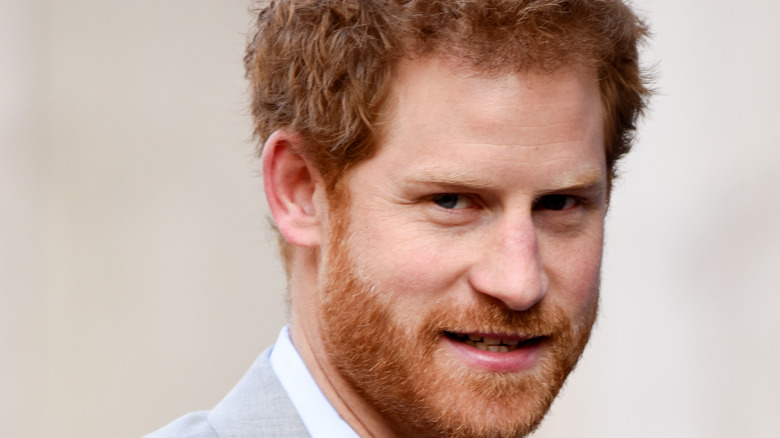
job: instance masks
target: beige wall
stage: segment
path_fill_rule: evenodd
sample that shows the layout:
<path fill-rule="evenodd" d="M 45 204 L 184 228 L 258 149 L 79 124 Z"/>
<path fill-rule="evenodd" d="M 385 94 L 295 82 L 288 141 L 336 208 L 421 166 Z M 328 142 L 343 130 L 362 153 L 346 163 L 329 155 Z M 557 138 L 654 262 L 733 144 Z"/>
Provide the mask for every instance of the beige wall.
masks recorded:
<path fill-rule="evenodd" d="M 138 0 L 132 2 L 73 0 L 0 0 L 0 415 L 0 436 L 91 437 L 137 437 L 188 411 L 209 408 L 225 394 L 284 323 L 283 274 L 275 257 L 250 136 L 241 59 L 249 21 L 248 1 Z M 659 65 L 658 95 L 636 151 L 627 161 L 613 200 L 605 259 L 603 311 L 592 345 L 537 437 L 773 437 L 780 426 L 780 354 L 780 281 L 775 273 L 780 259 L 779 134 L 780 68 L 780 3 L 764 0 L 698 2 L 641 0 L 657 37 L 645 52 Z"/>

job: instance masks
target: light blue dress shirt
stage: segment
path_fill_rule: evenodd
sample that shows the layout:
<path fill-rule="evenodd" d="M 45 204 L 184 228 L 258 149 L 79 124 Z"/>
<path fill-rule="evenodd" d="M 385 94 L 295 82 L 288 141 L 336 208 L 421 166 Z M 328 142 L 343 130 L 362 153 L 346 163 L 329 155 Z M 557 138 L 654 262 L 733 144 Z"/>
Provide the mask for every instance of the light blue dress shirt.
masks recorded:
<path fill-rule="evenodd" d="M 284 326 L 270 354 L 269 362 L 305 426 L 313 438 L 360 438 L 357 434 L 340 416 L 322 392 L 305 365 L 290 338 L 288 326 Z"/>

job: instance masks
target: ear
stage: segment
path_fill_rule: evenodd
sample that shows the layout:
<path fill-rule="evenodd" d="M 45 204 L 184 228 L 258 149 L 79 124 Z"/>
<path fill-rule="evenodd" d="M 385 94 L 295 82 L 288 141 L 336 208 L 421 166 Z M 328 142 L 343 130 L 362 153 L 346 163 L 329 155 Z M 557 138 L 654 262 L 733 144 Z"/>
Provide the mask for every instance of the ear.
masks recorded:
<path fill-rule="evenodd" d="M 324 185 L 320 174 L 300 152 L 303 139 L 299 135 L 282 130 L 277 130 L 269 137 L 264 146 L 262 157 L 262 168 L 265 194 L 276 225 L 284 238 L 293 245 L 301 247 L 317 247 L 321 242 L 320 224 L 322 212 L 318 211 L 317 198 L 318 190 L 322 190 Z"/>

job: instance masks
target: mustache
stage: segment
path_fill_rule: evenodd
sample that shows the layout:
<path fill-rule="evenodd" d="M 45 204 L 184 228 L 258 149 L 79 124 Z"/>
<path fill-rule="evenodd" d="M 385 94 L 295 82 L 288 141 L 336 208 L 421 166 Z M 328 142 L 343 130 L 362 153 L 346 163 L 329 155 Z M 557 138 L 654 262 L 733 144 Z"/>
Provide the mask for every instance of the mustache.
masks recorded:
<path fill-rule="evenodd" d="M 570 331 L 570 322 L 561 309 L 539 303 L 533 307 L 522 311 L 512 310 L 498 303 L 482 301 L 469 307 L 435 309 L 428 315 L 424 333 L 433 339 L 440 336 L 442 332 L 457 333 L 475 333 L 514 336 L 522 338 L 549 337 L 559 335 Z"/>
<path fill-rule="evenodd" d="M 544 338 L 552 341 L 553 346 L 561 346 L 571 342 L 578 330 L 563 310 L 555 305 L 543 300 L 528 309 L 520 311 L 511 309 L 488 297 L 479 297 L 469 304 L 457 306 L 446 300 L 440 306 L 432 308 L 424 315 L 421 326 L 413 327 L 395 322 L 404 320 L 403 315 L 396 315 L 386 302 L 382 305 L 382 295 L 372 282 L 364 278 L 359 271 L 350 268 L 354 265 L 348 251 L 340 245 L 336 245 L 329 254 L 331 261 L 328 265 L 321 312 L 326 313 L 343 309 L 372 309 L 368 312 L 360 312 L 354 322 L 362 326 L 394 326 L 409 338 L 416 338 L 432 346 L 436 344 L 442 334 L 491 334 L 525 338 Z M 597 311 L 595 306 L 592 316 L 594 320 Z M 338 242 L 343 242 L 342 236 L 337 235 Z"/>

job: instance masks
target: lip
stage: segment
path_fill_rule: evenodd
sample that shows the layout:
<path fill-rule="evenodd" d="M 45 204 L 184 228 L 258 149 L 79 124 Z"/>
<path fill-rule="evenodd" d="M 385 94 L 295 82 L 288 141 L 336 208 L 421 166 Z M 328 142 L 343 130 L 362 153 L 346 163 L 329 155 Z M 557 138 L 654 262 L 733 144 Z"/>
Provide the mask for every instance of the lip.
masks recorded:
<path fill-rule="evenodd" d="M 546 337 L 524 338 L 516 336 L 510 336 L 481 333 L 467 333 L 471 335 L 519 340 L 518 348 L 508 352 L 495 352 L 481 350 L 446 334 L 442 334 L 442 340 L 446 349 L 471 368 L 491 372 L 511 373 L 529 370 L 535 366 L 541 353 Z"/>

